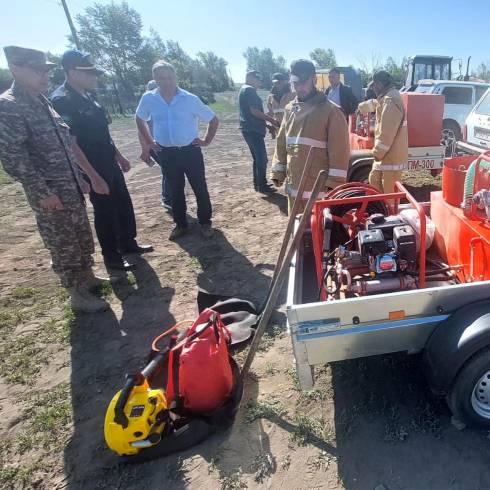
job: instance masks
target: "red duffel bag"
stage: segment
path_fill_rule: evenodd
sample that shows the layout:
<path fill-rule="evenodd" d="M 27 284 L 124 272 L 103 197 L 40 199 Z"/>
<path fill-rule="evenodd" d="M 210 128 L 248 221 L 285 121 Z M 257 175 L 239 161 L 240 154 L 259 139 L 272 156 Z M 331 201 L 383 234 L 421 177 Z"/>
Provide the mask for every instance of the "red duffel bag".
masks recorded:
<path fill-rule="evenodd" d="M 230 336 L 218 313 L 210 309 L 205 309 L 187 332 L 185 339 L 170 351 L 167 390 L 167 397 L 177 407 L 193 413 L 208 413 L 222 406 L 228 399 L 233 387 L 233 377 L 229 358 L 228 347 Z"/>

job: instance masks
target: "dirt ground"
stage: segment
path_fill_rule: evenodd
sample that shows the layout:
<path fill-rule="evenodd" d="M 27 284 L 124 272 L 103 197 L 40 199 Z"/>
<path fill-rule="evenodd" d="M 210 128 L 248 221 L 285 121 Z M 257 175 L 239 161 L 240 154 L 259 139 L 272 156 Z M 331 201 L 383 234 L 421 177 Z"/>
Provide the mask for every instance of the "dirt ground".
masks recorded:
<path fill-rule="evenodd" d="M 139 162 L 136 136 L 131 118 L 115 121 L 112 132 L 122 152 L 130 158 L 134 166 L 127 178 L 136 211 L 140 242 L 153 244 L 156 251 L 143 257 L 126 283 L 104 291 L 113 309 L 102 314 L 74 316 L 57 284 L 20 186 L 0 175 L 0 195 L 3 205 L 0 211 L 0 360 L 0 488 L 75 489 L 230 489 L 253 488 L 377 490 L 473 490 L 490 488 L 489 433 L 467 430 L 459 431 L 452 425 L 446 404 L 429 393 L 418 358 L 404 355 L 382 356 L 328 365 L 318 372 L 314 391 L 299 392 L 290 343 L 281 306 L 274 316 L 246 386 L 243 401 L 234 426 L 187 452 L 140 465 L 124 465 L 104 446 L 103 421 L 107 404 L 124 380 L 124 373 L 142 365 L 153 337 L 177 321 L 194 316 L 197 286 L 214 293 L 235 294 L 260 304 L 265 296 L 286 223 L 284 195 L 263 197 L 252 190 L 250 157 L 238 130 L 235 114 L 225 112 L 229 105 L 223 100 L 220 106 L 221 125 L 214 144 L 205 150 L 208 183 L 214 208 L 215 237 L 204 241 L 196 229 L 177 243 L 167 241 L 173 221 L 160 205 L 160 171 Z M 426 176 L 410 180 L 422 199 L 437 182 Z M 189 193 L 189 214 L 195 218 L 195 201 Z M 98 271 L 104 273 L 99 252 L 96 257 Z"/>

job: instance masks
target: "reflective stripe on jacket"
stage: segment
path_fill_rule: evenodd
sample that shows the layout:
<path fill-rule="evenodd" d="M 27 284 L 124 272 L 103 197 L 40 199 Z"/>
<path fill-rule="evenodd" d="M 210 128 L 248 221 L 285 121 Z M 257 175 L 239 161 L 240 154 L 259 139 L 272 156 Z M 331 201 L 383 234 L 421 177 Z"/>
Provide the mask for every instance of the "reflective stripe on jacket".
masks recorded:
<path fill-rule="evenodd" d="M 281 183 L 286 181 L 286 190 L 291 197 L 297 191 L 304 168 L 309 159 L 311 163 L 310 171 L 307 177 L 305 195 L 310 192 L 320 170 L 328 170 L 327 187 L 332 188 L 344 183 L 347 178 L 349 159 L 349 144 L 348 129 L 344 114 L 339 108 L 327 100 L 326 95 L 318 93 L 306 102 L 299 102 L 296 98 L 286 106 L 283 121 L 276 140 L 276 146 L 272 164 L 271 178 Z"/>
<path fill-rule="evenodd" d="M 376 100 L 370 100 L 359 104 L 359 110 L 363 113 L 376 111 L 375 140 L 373 150 L 373 155 L 375 159 L 375 168 L 379 170 L 401 170 L 408 160 L 408 136 L 406 118 L 406 112 L 399 91 L 394 88 L 390 88 L 387 92 Z"/>

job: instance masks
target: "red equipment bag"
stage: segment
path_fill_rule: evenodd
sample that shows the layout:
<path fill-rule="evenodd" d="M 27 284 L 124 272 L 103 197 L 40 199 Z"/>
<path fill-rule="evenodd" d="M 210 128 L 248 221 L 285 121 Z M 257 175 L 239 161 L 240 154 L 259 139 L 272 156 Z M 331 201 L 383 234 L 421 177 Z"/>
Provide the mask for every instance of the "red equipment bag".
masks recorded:
<path fill-rule="evenodd" d="M 172 349 L 169 354 L 169 361 L 167 391 L 167 396 L 177 408 L 182 408 L 193 413 L 206 414 L 222 406 L 228 399 L 233 388 L 233 376 L 229 358 L 228 345 L 231 339 L 229 334 L 218 313 L 210 309 L 205 309 L 186 333 L 185 339 Z"/>

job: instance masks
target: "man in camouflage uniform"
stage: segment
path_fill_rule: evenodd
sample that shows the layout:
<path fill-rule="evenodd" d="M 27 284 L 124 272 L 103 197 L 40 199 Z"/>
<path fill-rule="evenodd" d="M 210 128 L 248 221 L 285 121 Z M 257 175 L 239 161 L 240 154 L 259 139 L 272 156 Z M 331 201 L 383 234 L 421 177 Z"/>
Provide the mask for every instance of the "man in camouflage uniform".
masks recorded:
<path fill-rule="evenodd" d="M 101 278 L 97 278 L 92 272 L 94 246 L 93 239 L 84 204 L 83 192 L 90 190 L 81 174 L 79 166 L 84 170 L 95 192 L 108 193 L 107 185 L 84 158 L 81 150 L 72 144 L 69 130 L 43 94 L 48 90 L 49 71 L 55 65 L 47 61 L 45 55 L 40 51 L 12 46 L 3 48 L 14 79 L 12 87 L 0 96 L 0 159 L 6 172 L 22 184 L 28 201 L 34 212 L 40 234 L 51 255 L 53 271 L 59 276 L 61 283 L 70 293 L 73 308 L 80 311 L 89 312 L 101 311 L 110 307 L 106 302 L 90 293 L 89 289 L 101 283 Z"/>

